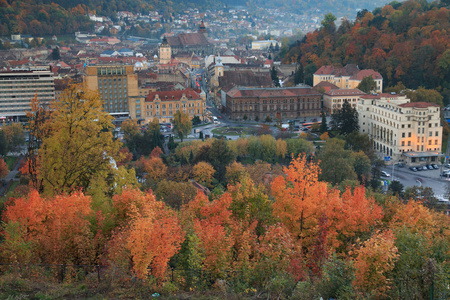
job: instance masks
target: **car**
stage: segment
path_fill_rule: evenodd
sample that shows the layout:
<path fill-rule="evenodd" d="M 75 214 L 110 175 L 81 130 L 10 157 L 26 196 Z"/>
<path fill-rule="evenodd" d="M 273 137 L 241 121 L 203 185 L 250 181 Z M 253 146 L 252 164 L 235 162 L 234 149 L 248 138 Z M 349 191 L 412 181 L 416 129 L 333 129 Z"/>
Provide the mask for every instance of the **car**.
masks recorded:
<path fill-rule="evenodd" d="M 439 167 L 435 164 L 431 164 L 431 166 L 435 169 L 439 169 Z"/>
<path fill-rule="evenodd" d="M 389 177 L 392 176 L 388 173 L 384 171 L 381 171 L 381 176 L 384 177 Z"/>
<path fill-rule="evenodd" d="M 443 165 L 445 166 L 443 167 L 450 168 L 450 163 L 448 163 Z"/>
<path fill-rule="evenodd" d="M 429 170 L 433 170 L 434 168 L 430 165 L 427 164 L 425 167 Z"/>
<path fill-rule="evenodd" d="M 450 177 L 450 173 L 446 172 L 444 172 L 439 175 L 442 177 L 450 178 L 448 177 Z"/>
<path fill-rule="evenodd" d="M 415 167 L 410 167 L 409 169 L 413 171 L 413 172 L 417 172 L 417 168 Z"/>
<path fill-rule="evenodd" d="M 400 162 L 400 163 L 395 164 L 400 168 L 403 168 L 405 165 L 404 164 Z"/>
<path fill-rule="evenodd" d="M 417 171 L 421 171 L 424 169 L 420 166 L 416 167 Z"/>

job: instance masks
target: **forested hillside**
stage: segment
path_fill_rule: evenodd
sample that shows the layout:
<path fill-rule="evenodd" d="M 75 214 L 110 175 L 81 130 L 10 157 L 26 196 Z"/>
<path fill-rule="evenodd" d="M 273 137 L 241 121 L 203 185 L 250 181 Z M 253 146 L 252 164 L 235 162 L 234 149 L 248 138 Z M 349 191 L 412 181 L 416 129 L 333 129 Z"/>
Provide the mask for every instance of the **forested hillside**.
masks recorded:
<path fill-rule="evenodd" d="M 0 0 L 0 35 L 4 36 L 15 33 L 22 33 L 36 35 L 44 35 L 70 33 L 80 30 L 86 30 L 92 28 L 92 24 L 85 15 L 89 12 L 104 16 L 114 16 L 117 11 L 127 11 L 146 14 L 150 11 L 156 10 L 168 16 L 169 13 L 179 13 L 188 8 L 195 8 L 203 10 L 235 5 L 245 5 L 249 7 L 272 8 L 279 8 L 302 14 L 314 10 L 317 14 L 326 13 L 331 10 L 340 12 L 344 14 L 354 14 L 356 8 L 372 8 L 383 3 L 383 0 L 370 1 L 366 0 L 362 1 L 351 0 L 343 1 L 337 1 L 329 0 L 318 3 L 308 0 L 283 1 L 279 0 L 270 1 L 252 0 L 245 2 L 234 0 L 230 1 L 222 0 L 175 0 L 171 1 L 167 0 L 79 0 L 75 1 L 65 0 L 14 0 Z"/>
<path fill-rule="evenodd" d="M 317 69 L 326 64 L 343 65 L 351 63 L 356 64 L 361 68 L 370 68 L 378 71 L 383 75 L 385 87 L 394 86 L 402 82 L 406 87 L 415 89 L 421 86 L 430 89 L 437 89 L 444 97 L 444 101 L 449 101 L 450 93 L 450 10 L 442 4 L 411 0 L 402 3 L 392 2 L 382 8 L 377 8 L 373 12 L 363 11 L 359 12 L 355 22 L 344 21 L 337 29 L 331 15 L 325 18 L 320 30 L 307 34 L 304 40 L 293 46 L 283 58 L 284 62 L 293 62 L 300 61 L 305 71 L 306 79 L 312 81 L 312 75 Z"/>

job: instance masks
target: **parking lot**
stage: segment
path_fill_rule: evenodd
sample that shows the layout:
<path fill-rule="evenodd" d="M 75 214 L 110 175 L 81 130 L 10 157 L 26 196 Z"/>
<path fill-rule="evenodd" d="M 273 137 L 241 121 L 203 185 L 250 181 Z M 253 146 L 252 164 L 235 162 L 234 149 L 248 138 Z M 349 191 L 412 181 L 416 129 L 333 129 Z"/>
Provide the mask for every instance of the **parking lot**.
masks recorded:
<path fill-rule="evenodd" d="M 441 174 L 446 171 L 450 171 L 450 169 L 442 165 L 438 165 L 438 169 L 417 171 L 410 170 L 408 167 L 401 167 L 395 166 L 394 169 L 390 165 L 382 169 L 382 170 L 390 174 L 390 177 L 382 177 L 382 179 L 386 180 L 397 180 L 401 182 L 405 187 L 420 186 L 429 187 L 433 189 L 435 195 L 445 195 L 447 192 L 447 186 L 450 185 L 450 177 L 442 177 Z"/>

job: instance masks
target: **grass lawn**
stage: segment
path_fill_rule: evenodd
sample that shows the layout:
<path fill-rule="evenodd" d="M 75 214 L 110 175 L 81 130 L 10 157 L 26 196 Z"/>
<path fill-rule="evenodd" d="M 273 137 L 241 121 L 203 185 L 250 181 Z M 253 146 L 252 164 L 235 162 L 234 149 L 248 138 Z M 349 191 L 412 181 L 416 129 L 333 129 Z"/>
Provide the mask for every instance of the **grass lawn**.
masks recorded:
<path fill-rule="evenodd" d="M 10 171 L 14 166 L 15 162 L 17 161 L 18 157 L 13 156 L 11 157 L 6 157 L 5 161 L 7 164 Z"/>
<path fill-rule="evenodd" d="M 246 135 L 251 135 L 255 133 L 258 129 L 257 127 L 248 127 L 238 126 L 236 127 L 223 127 L 217 128 L 212 130 L 213 133 L 217 135 L 237 136 Z"/>

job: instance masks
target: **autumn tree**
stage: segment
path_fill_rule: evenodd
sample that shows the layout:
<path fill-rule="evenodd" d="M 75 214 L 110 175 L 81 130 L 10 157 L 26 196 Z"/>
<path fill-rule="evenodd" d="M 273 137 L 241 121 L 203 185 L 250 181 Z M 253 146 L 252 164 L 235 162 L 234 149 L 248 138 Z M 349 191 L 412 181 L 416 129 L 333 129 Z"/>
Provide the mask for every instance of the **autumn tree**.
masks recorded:
<path fill-rule="evenodd" d="M 211 182 L 213 178 L 215 171 L 212 165 L 206 162 L 198 162 L 193 168 L 193 175 L 195 180 L 199 183 L 208 187 L 211 187 Z"/>
<path fill-rule="evenodd" d="M 156 201 L 154 196 L 150 193 L 144 194 L 137 190 L 128 190 L 114 197 L 114 205 L 117 209 L 123 225 L 119 230 L 114 233 L 109 244 L 108 260 L 127 270 L 131 267 L 135 274 L 142 279 L 146 279 L 151 275 L 162 281 L 167 270 L 167 265 L 169 261 L 179 250 L 184 239 L 184 233 L 181 228 L 180 221 L 173 210 L 169 209 L 161 201 Z"/>
<path fill-rule="evenodd" d="M 389 277 L 389 273 L 393 270 L 399 255 L 398 253 L 398 249 L 395 245 L 395 237 L 391 230 L 377 233 L 364 243 L 362 247 L 357 252 L 357 256 L 354 263 L 355 271 L 355 280 L 353 281 L 353 285 L 357 292 L 361 297 L 378 298 L 378 299 L 387 297 L 388 292 L 392 286 L 392 278 Z"/>
<path fill-rule="evenodd" d="M 115 164 L 114 160 L 118 158 L 120 142 L 113 140 L 111 131 L 113 127 L 110 116 L 102 110 L 102 104 L 98 94 L 91 92 L 79 85 L 72 85 L 63 92 L 55 103 L 51 117 L 47 122 L 50 133 L 49 137 L 44 137 L 42 145 L 39 151 L 39 177 L 42 181 L 46 193 L 51 194 L 58 192 L 69 192 L 77 188 L 81 188 L 85 190 L 89 187 L 91 180 L 97 176 L 106 177 Z"/>
<path fill-rule="evenodd" d="M 181 140 L 182 141 L 185 136 L 191 131 L 192 127 L 192 123 L 190 119 L 188 114 L 179 110 L 174 114 L 173 123 L 173 130 L 178 136 Z"/>
<path fill-rule="evenodd" d="M 226 172 L 225 177 L 227 181 L 228 184 L 235 184 L 240 181 L 244 179 L 247 175 L 246 170 L 242 164 L 238 162 L 234 162 L 232 163 L 226 167 Z"/>
<path fill-rule="evenodd" d="M 12 123 L 8 125 L 7 125 L 2 128 L 2 130 L 5 140 L 7 148 L 7 151 L 16 151 L 23 145 L 25 140 L 24 135 L 24 130 L 22 124 L 18 123 Z"/>
<path fill-rule="evenodd" d="M 37 191 L 32 191 L 28 196 L 10 201 L 3 216 L 8 234 L 5 238 L 12 238 L 19 239 L 23 243 L 14 245 L 8 242 L 1 247 L 8 247 L 8 255 L 13 255 L 14 249 L 21 251 L 20 249 L 11 247 L 29 247 L 30 252 L 29 261 L 16 261 L 20 263 L 36 262 L 55 264 L 96 264 L 100 253 L 96 252 L 95 241 L 91 228 L 90 218 L 94 215 L 91 206 L 92 197 L 86 196 L 79 192 L 68 195 L 59 195 L 46 199 L 42 198 Z M 15 236 L 12 230 L 15 225 Z"/>
<path fill-rule="evenodd" d="M 0 179 L 6 177 L 9 173 L 8 165 L 6 163 L 3 158 L 0 157 Z"/>

